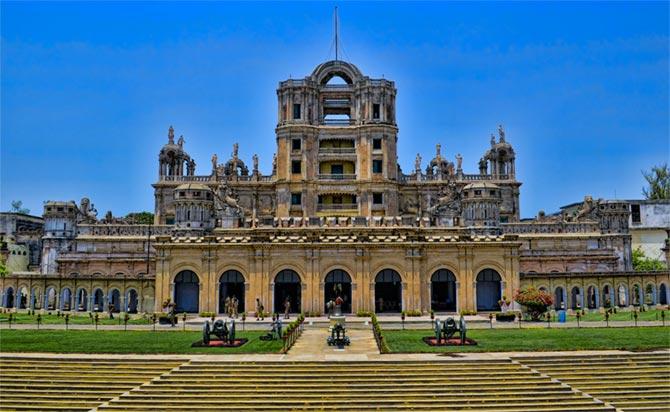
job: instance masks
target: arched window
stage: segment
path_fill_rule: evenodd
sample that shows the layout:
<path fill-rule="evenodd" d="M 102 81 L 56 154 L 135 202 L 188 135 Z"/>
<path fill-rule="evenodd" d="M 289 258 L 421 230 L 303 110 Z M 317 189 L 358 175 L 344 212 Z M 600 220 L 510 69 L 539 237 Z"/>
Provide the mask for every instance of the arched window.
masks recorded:
<path fill-rule="evenodd" d="M 294 270 L 286 269 L 281 271 L 275 276 L 274 287 L 274 311 L 278 313 L 284 313 L 287 305 L 288 305 L 290 313 L 300 313 L 301 309 L 301 283 L 299 275 Z"/>
<path fill-rule="evenodd" d="M 435 311 L 445 311 L 452 312 L 456 311 L 456 302 L 457 298 L 456 291 L 456 278 L 452 271 L 445 269 L 440 269 L 433 273 L 431 277 L 431 309 Z"/>
<path fill-rule="evenodd" d="M 339 269 L 329 271 L 324 280 L 324 313 L 328 310 L 327 306 L 328 302 L 332 300 L 334 303 L 339 296 L 342 300 L 341 309 L 342 313 L 351 313 L 352 289 L 352 280 L 350 276 L 346 271 Z"/>
<path fill-rule="evenodd" d="M 197 313 L 199 306 L 199 279 L 195 272 L 189 270 L 180 271 L 175 278 L 174 285 L 174 301 L 176 306 L 175 309 L 177 313 L 187 312 L 188 313 Z"/>
<path fill-rule="evenodd" d="M 243 275 L 237 270 L 228 270 L 222 274 L 219 280 L 219 313 L 229 313 L 233 312 L 242 313 L 245 311 L 245 280 Z M 237 306 L 233 308 L 236 300 Z M 226 309 L 226 303 L 230 306 Z"/>

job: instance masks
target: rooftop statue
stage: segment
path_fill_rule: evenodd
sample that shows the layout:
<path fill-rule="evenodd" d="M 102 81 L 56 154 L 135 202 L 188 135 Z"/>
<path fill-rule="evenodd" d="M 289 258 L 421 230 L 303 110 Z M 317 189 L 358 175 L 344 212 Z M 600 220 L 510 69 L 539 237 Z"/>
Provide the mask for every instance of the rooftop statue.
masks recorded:
<path fill-rule="evenodd" d="M 505 141 L 505 132 L 502 125 L 499 125 L 498 127 L 498 131 L 500 139 L 500 143 L 504 143 Z"/>
<path fill-rule="evenodd" d="M 174 130 L 172 126 L 170 126 L 169 129 L 168 134 L 168 138 L 169 144 L 174 144 Z"/>

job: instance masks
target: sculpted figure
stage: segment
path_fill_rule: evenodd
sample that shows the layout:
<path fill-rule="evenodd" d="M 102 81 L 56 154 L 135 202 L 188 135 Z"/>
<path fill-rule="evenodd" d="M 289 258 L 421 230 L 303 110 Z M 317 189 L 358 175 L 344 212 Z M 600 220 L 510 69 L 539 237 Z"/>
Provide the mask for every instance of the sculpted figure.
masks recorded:
<path fill-rule="evenodd" d="M 180 138 L 178 140 L 178 144 L 180 148 L 184 146 L 182 145 L 186 142 L 185 141 L 183 137 L 183 135 L 180 135 Z"/>
<path fill-rule="evenodd" d="M 491 137 L 491 138 L 490 142 L 491 146 L 495 146 L 496 142 L 495 136 L 492 132 Z"/>
<path fill-rule="evenodd" d="M 463 159 L 459 152 L 456 156 L 457 164 L 457 170 L 461 170 L 462 168 L 462 161 Z"/>
<path fill-rule="evenodd" d="M 174 144 L 174 130 L 172 126 L 169 127 L 168 136 L 169 144 Z"/>
<path fill-rule="evenodd" d="M 415 170 L 418 174 L 420 172 L 421 168 L 421 162 L 422 158 L 418 152 L 415 159 Z"/>
<path fill-rule="evenodd" d="M 277 173 L 277 155 L 276 152 L 273 156 L 272 167 L 272 175 L 276 175 Z"/>
<path fill-rule="evenodd" d="M 216 154 L 213 154 L 211 158 L 212 165 L 212 169 L 215 170 L 217 169 L 218 158 Z"/>
<path fill-rule="evenodd" d="M 253 170 L 254 174 L 256 174 L 258 173 L 258 169 L 259 159 L 257 154 L 255 154 L 252 156 Z"/>
<path fill-rule="evenodd" d="M 498 131 L 500 139 L 500 142 L 503 143 L 505 142 L 505 132 L 502 125 L 499 125 L 498 127 Z"/>

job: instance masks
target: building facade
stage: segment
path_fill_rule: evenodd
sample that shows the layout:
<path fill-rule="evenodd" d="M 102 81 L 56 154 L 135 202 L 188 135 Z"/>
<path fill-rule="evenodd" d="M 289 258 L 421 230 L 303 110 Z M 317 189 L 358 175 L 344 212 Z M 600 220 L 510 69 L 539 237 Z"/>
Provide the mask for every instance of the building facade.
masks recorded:
<path fill-rule="evenodd" d="M 257 155 L 252 156 L 251 169 L 240 157 L 236 143 L 229 158 L 221 163 L 215 153 L 207 170 L 196 174 L 196 163 L 186 151 L 183 136 L 176 140 L 172 126 L 158 157 L 158 178 L 154 184 L 155 224 L 140 226 L 108 214 L 101 220 L 90 201 L 45 202 L 40 271 L 16 271 L 2 281 L 3 305 L 20 308 L 15 294 L 26 295 L 24 306 L 68 310 L 114 310 L 141 312 L 160 311 L 166 302 L 175 302 L 178 312 L 224 312 L 225 298 L 237 297 L 242 311 L 254 312 L 257 300 L 269 311 L 283 311 L 287 301 L 292 312 L 324 312 L 326 303 L 336 295 L 343 297 L 345 311 L 399 312 L 405 310 L 426 312 L 495 311 L 521 287 L 531 284 L 555 292 L 559 306 L 596 309 L 607 305 L 668 304 L 668 271 L 640 274 L 631 271 L 630 202 L 586 199 L 582 204 L 561 214 L 521 221 L 519 207 L 520 182 L 516 180 L 515 152 L 501 125 L 491 137 L 481 158 L 474 162 L 474 173 L 465 173 L 460 154 L 446 155 L 438 143 L 434 157 L 425 163 L 417 153 L 413 170 L 405 174 L 398 165 L 395 83 L 389 80 L 369 78 L 352 64 L 337 60 L 321 64 L 305 79 L 281 81 L 277 90 L 276 150 L 271 175 L 260 174 Z"/>

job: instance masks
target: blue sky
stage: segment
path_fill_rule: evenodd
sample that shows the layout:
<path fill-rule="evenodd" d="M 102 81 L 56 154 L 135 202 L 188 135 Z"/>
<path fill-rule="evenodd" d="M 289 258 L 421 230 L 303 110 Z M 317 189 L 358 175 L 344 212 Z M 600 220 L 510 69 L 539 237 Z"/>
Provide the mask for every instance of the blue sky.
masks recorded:
<path fill-rule="evenodd" d="M 442 143 L 442 153 L 452 158 L 461 152 L 465 173 L 477 173 L 477 162 L 489 145 L 489 135 L 502 122 L 517 153 L 517 177 L 521 182 L 521 212 L 525 218 L 582 199 L 585 194 L 608 198 L 640 198 L 644 181 L 640 171 L 670 158 L 669 57 L 668 3 L 348 3 L 65 3 L 1 3 L 1 100 L 0 209 L 7 210 L 11 200 L 19 199 L 36 214 L 41 214 L 43 200 L 91 198 L 102 216 L 108 209 L 119 215 L 138 210 L 153 210 L 152 182 L 157 178 L 157 156 L 171 124 L 186 140 L 186 148 L 198 164 L 198 173 L 208 174 L 212 152 L 222 160 L 229 158 L 233 142 L 240 142 L 240 155 L 250 164 L 253 153 L 259 154 L 262 173 L 269 173 L 275 145 L 276 88 L 280 79 L 305 77 L 318 63 L 332 58 L 332 11 L 339 4 L 344 57 L 372 78 L 382 77 L 396 81 L 400 166 L 409 172 L 418 151 L 426 162 L 433 156 L 435 144 Z"/>

